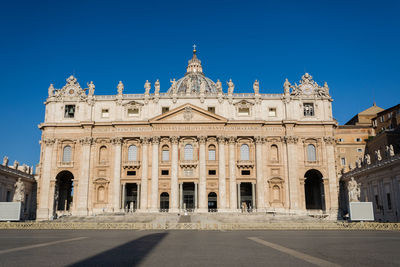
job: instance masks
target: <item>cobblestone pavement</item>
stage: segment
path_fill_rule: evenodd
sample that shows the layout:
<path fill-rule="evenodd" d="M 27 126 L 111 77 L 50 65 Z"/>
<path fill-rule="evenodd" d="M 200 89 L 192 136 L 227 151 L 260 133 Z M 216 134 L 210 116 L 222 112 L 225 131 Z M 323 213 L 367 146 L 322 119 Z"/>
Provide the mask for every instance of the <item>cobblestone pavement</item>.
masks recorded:
<path fill-rule="evenodd" d="M 400 232 L 382 231 L 322 231 L 318 230 L 302 231 L 191 231 L 177 230 L 163 231 L 113 230 L 0 230 L 0 266 L 400 266 L 399 250 L 400 240 Z"/>

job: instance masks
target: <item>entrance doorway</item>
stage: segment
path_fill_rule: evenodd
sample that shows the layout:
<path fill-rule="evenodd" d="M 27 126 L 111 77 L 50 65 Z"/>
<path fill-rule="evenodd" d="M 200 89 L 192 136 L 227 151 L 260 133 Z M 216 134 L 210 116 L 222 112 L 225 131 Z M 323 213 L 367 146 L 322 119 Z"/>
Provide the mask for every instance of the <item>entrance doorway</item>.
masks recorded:
<path fill-rule="evenodd" d="M 325 205 L 324 186 L 322 180 L 322 174 L 318 171 L 313 169 L 308 171 L 307 171 L 305 175 L 305 193 L 306 209 L 317 210 L 325 210 Z"/>
<path fill-rule="evenodd" d="M 192 182 L 188 182 L 190 183 L 183 183 L 182 187 L 183 193 L 183 208 L 190 211 L 195 209 L 195 184 Z"/>
<path fill-rule="evenodd" d="M 169 194 L 167 192 L 163 192 L 162 194 L 161 192 L 160 199 L 160 211 L 163 212 L 168 212 L 169 208 Z"/>
<path fill-rule="evenodd" d="M 54 202 L 55 210 L 58 211 L 69 211 L 72 206 L 73 198 L 73 180 L 74 178 L 72 173 L 68 171 L 61 171 L 56 177 L 55 191 Z"/>
<path fill-rule="evenodd" d="M 246 211 L 250 212 L 254 208 L 253 197 L 253 187 L 252 183 L 246 182 L 240 184 L 240 200 L 241 204 L 240 209 L 241 207 L 242 211 Z"/>
<path fill-rule="evenodd" d="M 138 205 L 138 187 L 136 183 L 127 183 L 125 186 L 125 191 L 124 206 L 124 210 L 128 212 L 134 212 L 138 208 L 137 203 Z"/>
<path fill-rule="evenodd" d="M 216 212 L 217 210 L 217 194 L 214 192 L 210 192 L 208 195 L 208 212 Z"/>

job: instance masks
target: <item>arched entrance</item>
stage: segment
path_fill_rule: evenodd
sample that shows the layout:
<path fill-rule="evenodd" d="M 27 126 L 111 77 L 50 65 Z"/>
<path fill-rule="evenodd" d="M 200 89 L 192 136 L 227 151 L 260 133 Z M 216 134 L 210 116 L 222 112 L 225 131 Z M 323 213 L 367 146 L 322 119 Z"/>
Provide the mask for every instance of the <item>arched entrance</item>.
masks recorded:
<path fill-rule="evenodd" d="M 56 176 L 55 193 L 54 200 L 55 210 L 58 211 L 69 211 L 72 206 L 73 198 L 73 180 L 74 178 L 72 173 L 68 171 L 62 171 Z"/>
<path fill-rule="evenodd" d="M 305 177 L 305 195 L 306 209 L 323 210 L 325 210 L 325 204 L 324 187 L 322 179 L 322 174 L 318 171 L 313 169 L 308 171 L 307 171 L 304 177 Z"/>
<path fill-rule="evenodd" d="M 211 212 L 216 212 L 217 210 L 217 194 L 214 192 L 210 192 L 208 195 L 208 211 Z"/>
<path fill-rule="evenodd" d="M 163 212 L 168 212 L 169 208 L 169 194 L 167 192 L 163 192 L 162 194 L 161 192 L 160 199 L 160 211 Z"/>

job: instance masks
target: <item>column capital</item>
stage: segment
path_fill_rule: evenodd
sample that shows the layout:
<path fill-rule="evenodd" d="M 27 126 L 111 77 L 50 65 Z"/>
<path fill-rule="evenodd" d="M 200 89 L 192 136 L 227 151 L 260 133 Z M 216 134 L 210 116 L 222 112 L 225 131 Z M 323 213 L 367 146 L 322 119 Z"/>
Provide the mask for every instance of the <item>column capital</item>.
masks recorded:
<path fill-rule="evenodd" d="M 265 138 L 261 136 L 256 136 L 254 137 L 256 144 L 263 144 L 265 142 Z"/>
<path fill-rule="evenodd" d="M 79 142 L 83 145 L 91 145 L 93 142 L 94 141 L 92 137 L 86 137 L 79 139 Z"/>
<path fill-rule="evenodd" d="M 235 136 L 229 136 L 228 139 L 229 144 L 235 144 L 237 140 L 237 137 Z"/>
<path fill-rule="evenodd" d="M 335 144 L 336 141 L 334 137 L 332 136 L 326 136 L 328 137 L 323 137 L 323 139 L 325 143 L 330 145 Z"/>
<path fill-rule="evenodd" d="M 45 139 L 42 140 L 42 143 L 43 141 L 46 146 L 50 146 L 54 145 L 54 144 L 56 141 L 56 139 L 52 138 L 47 138 Z"/>
<path fill-rule="evenodd" d="M 146 145 L 150 143 L 151 138 L 147 137 L 142 137 L 141 136 L 140 141 L 142 144 L 146 144 Z"/>
<path fill-rule="evenodd" d="M 121 145 L 123 143 L 123 139 L 120 137 L 116 137 L 111 139 L 111 143 L 115 145 Z"/>
<path fill-rule="evenodd" d="M 207 139 L 207 136 L 198 136 L 198 142 L 201 144 L 205 144 Z"/>
<path fill-rule="evenodd" d="M 226 137 L 222 135 L 218 136 L 217 137 L 218 143 L 225 143 Z"/>
<path fill-rule="evenodd" d="M 170 142 L 173 144 L 178 144 L 179 142 L 179 136 L 171 136 L 170 138 Z"/>
<path fill-rule="evenodd" d="M 152 144 L 159 144 L 160 140 L 160 137 L 158 136 L 153 136 L 152 139 Z"/>
<path fill-rule="evenodd" d="M 288 144 L 296 144 L 298 141 L 298 137 L 292 136 L 284 136 L 283 141 Z"/>

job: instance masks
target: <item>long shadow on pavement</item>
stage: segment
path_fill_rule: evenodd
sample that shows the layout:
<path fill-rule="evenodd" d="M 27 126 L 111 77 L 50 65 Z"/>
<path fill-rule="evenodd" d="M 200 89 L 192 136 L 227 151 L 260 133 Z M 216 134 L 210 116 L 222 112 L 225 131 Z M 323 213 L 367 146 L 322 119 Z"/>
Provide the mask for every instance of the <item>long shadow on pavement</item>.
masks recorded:
<path fill-rule="evenodd" d="M 157 233 L 144 236 L 109 250 L 101 253 L 89 258 L 73 264 L 68 266 L 74 267 L 81 266 L 136 266 L 145 258 L 148 253 L 158 245 L 168 233 Z"/>

